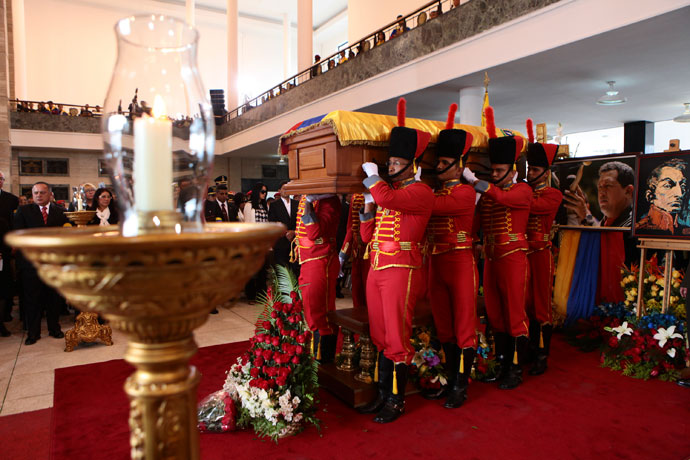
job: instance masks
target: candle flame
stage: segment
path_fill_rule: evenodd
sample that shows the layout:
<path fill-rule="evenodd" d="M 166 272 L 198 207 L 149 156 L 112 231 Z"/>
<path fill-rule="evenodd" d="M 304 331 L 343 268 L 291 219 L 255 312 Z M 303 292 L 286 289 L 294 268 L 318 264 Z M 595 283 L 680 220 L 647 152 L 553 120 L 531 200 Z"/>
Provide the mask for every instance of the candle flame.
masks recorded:
<path fill-rule="evenodd" d="M 166 116 L 166 107 L 165 103 L 163 99 L 160 95 L 155 95 L 152 111 L 153 118 L 162 118 Z"/>

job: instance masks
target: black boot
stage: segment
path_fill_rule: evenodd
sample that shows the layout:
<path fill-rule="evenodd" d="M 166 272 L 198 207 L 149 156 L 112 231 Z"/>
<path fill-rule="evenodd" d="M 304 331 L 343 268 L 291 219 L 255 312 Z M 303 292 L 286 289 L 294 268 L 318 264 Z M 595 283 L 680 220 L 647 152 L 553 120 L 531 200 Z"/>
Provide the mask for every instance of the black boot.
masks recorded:
<path fill-rule="evenodd" d="M 393 422 L 404 413 L 405 406 L 404 402 L 406 385 L 408 376 L 408 366 L 404 363 L 398 363 L 394 365 L 392 389 L 383 407 L 374 419 L 374 422 L 383 424 Z"/>
<path fill-rule="evenodd" d="M 458 371 L 453 385 L 448 393 L 448 397 L 444 405 L 445 408 L 453 409 L 461 407 L 464 402 L 467 398 L 467 390 L 469 382 L 469 378 L 474 361 L 476 352 L 475 348 L 466 348 L 461 351 L 460 358 L 458 358 Z"/>
<path fill-rule="evenodd" d="M 513 351 L 512 356 L 512 360 L 508 366 L 508 371 L 506 375 L 499 383 L 499 389 L 513 389 L 518 387 L 522 382 L 522 368 L 521 364 L 528 345 L 529 340 L 527 336 L 520 336 L 519 338 L 511 337 L 509 343 L 512 344 Z"/>
<path fill-rule="evenodd" d="M 335 334 L 322 335 L 319 342 L 321 358 L 319 361 L 321 363 L 331 363 L 334 361 L 338 336 L 336 332 Z"/>
<path fill-rule="evenodd" d="M 501 381 L 506 377 L 510 365 L 510 361 L 512 358 L 512 353 L 510 353 L 511 340 L 508 334 L 501 332 L 494 332 L 494 342 L 495 358 L 497 365 L 495 378 L 484 380 L 487 382 Z"/>
<path fill-rule="evenodd" d="M 359 413 L 368 414 L 378 413 L 383 408 L 391 390 L 392 382 L 392 376 L 393 362 L 385 357 L 381 351 L 378 356 L 377 367 L 378 365 L 378 393 L 376 398 L 369 403 L 357 409 Z"/>
<path fill-rule="evenodd" d="M 448 380 L 446 384 L 434 389 L 423 389 L 420 393 L 423 398 L 430 400 L 440 399 L 446 396 L 448 389 L 452 387 L 457 376 L 458 348 L 455 343 L 444 343 L 442 345 L 445 356 L 445 362 L 444 367 Z"/>
<path fill-rule="evenodd" d="M 529 342 L 525 362 L 522 364 L 528 364 L 533 363 L 536 359 L 538 354 L 539 346 L 539 342 L 540 324 L 534 320 L 530 320 L 529 327 Z"/>
<path fill-rule="evenodd" d="M 553 326 L 549 324 L 546 324 L 541 326 L 540 334 L 537 335 L 537 341 L 539 346 L 536 359 L 533 365 L 529 371 L 529 375 L 541 375 L 547 370 L 547 362 L 550 351 L 550 344 L 553 330 Z"/>

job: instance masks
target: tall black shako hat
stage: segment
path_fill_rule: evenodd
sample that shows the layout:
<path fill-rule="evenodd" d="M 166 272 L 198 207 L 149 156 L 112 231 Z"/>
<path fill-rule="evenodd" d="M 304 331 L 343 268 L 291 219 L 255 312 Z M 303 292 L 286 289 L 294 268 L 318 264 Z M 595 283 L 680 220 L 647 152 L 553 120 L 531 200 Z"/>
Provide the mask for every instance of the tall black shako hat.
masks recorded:
<path fill-rule="evenodd" d="M 431 134 L 425 131 L 405 127 L 406 99 L 400 98 L 398 102 L 397 109 L 398 126 L 394 127 L 391 132 L 388 156 L 403 158 L 412 161 L 420 157 L 425 150 L 431 138 Z"/>
<path fill-rule="evenodd" d="M 473 139 L 472 134 L 460 129 L 453 129 L 455 116 L 458 106 L 456 103 L 450 105 L 447 119 L 445 129 L 441 130 L 439 134 L 436 146 L 436 153 L 437 157 L 442 157 L 453 158 L 462 163 L 472 145 Z"/>
<path fill-rule="evenodd" d="M 521 137 L 511 136 L 497 137 L 494 115 L 494 111 L 491 106 L 487 106 L 485 110 L 485 114 L 487 126 L 486 127 L 489 138 L 489 159 L 492 164 L 506 164 L 511 165 L 515 170 L 515 164 L 521 153 L 524 141 Z"/>
<path fill-rule="evenodd" d="M 529 141 L 526 154 L 528 163 L 531 166 L 537 166 L 546 168 L 550 167 L 555 157 L 558 150 L 558 145 L 554 144 L 540 143 L 536 143 L 535 140 L 532 119 L 526 119 L 526 127 Z"/>

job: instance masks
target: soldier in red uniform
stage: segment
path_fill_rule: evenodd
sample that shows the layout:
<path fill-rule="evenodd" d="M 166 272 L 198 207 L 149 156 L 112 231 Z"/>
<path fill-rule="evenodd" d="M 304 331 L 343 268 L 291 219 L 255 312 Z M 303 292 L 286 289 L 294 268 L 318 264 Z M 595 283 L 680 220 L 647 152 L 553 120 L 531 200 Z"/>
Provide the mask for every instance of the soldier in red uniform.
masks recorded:
<path fill-rule="evenodd" d="M 552 308 L 552 298 L 554 267 L 551 245 L 551 227 L 563 198 L 560 191 L 548 185 L 549 170 L 558 149 L 558 145 L 534 142 L 532 119 L 527 119 L 527 127 L 529 142 L 527 152 L 528 171 L 527 176 L 528 184 L 533 188 L 532 201 L 527 229 L 527 237 L 529 248 L 527 255 L 530 272 L 530 282 L 526 308 L 530 322 L 529 328 L 530 348 L 536 356 L 536 360 L 529 372 L 530 375 L 542 375 L 546 370 L 553 327 Z"/>
<path fill-rule="evenodd" d="M 476 300 L 478 276 L 472 248 L 472 233 L 476 194 L 473 187 L 460 182 L 463 170 L 463 160 L 472 145 L 473 136 L 465 131 L 453 128 L 457 104 L 452 104 L 449 111 L 446 128 L 440 132 L 436 150 L 438 161 L 436 171 L 442 186 L 435 194 L 431 218 L 428 225 L 427 232 L 431 257 L 430 261 L 429 294 L 437 335 L 445 354 L 448 385 L 422 395 L 429 399 L 437 399 L 447 395 L 445 408 L 459 408 L 464 402 L 477 346 L 476 323 Z"/>
<path fill-rule="evenodd" d="M 362 241 L 360 230 L 360 222 L 359 213 L 364 205 L 364 194 L 353 194 L 351 200 L 348 219 L 346 236 L 339 254 L 341 268 L 350 256 L 352 268 L 351 274 L 353 306 L 355 310 L 359 310 L 366 311 L 366 283 L 369 270 L 369 259 L 364 258 L 366 246 Z"/>
<path fill-rule="evenodd" d="M 318 360 L 322 362 L 333 362 L 337 339 L 337 328 L 328 321 L 328 312 L 335 310 L 335 290 L 339 269 L 336 245 L 336 236 L 341 210 L 341 203 L 337 196 L 332 194 L 303 196 L 298 206 L 296 233 L 294 241 L 300 266 L 299 283 L 301 287 L 306 319 L 309 327 L 314 332 L 312 346 Z"/>
<path fill-rule="evenodd" d="M 366 163 L 362 166 L 368 177 L 363 181 L 378 207 L 374 218 L 374 205 L 369 197 L 364 197 L 367 202 L 361 217 L 361 233 L 363 241 L 369 243 L 369 257 L 371 266 L 366 289 L 371 338 L 379 352 L 375 374 L 379 383 L 378 397 L 359 411 L 366 413 L 377 413 L 374 422 L 387 423 L 396 420 L 404 411 L 404 396 L 409 366 L 414 355 L 414 349 L 410 342 L 414 307 L 425 291 L 421 250 L 433 200 L 433 193 L 430 187 L 416 180 L 417 160 L 425 150 L 430 138 L 430 133 L 404 127 L 404 98 L 398 103 L 398 126 L 391 131 L 388 167 L 390 185 L 378 176 L 378 166 L 373 163 Z"/>
<path fill-rule="evenodd" d="M 483 195 L 478 205 L 481 228 L 483 232 L 485 260 L 483 283 L 485 305 L 489 321 L 495 333 L 496 356 L 501 362 L 501 371 L 499 378 L 499 389 L 514 389 L 522 383 L 522 370 L 521 366 L 528 343 L 528 326 L 525 306 L 528 281 L 528 269 L 526 255 L 528 244 L 525 236 L 531 201 L 532 190 L 525 182 L 514 183 L 517 176 L 516 162 L 521 153 L 524 140 L 514 136 L 497 137 L 492 108 L 486 107 L 487 130 L 489 135 L 489 156 L 491 164 L 491 183 L 477 179 L 467 168 L 464 173 L 465 177 L 473 181 L 475 190 Z"/>

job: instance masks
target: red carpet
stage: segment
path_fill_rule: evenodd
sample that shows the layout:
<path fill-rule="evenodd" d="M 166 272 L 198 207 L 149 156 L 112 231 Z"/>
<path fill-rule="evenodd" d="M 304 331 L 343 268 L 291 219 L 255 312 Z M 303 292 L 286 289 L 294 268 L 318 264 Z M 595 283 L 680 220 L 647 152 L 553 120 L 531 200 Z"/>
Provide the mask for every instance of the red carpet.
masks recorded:
<path fill-rule="evenodd" d="M 322 392 L 319 416 L 324 424 L 320 435 L 313 427 L 276 445 L 268 440 L 258 440 L 251 431 L 201 435 L 202 458 L 206 459 L 281 458 L 430 458 L 527 459 L 538 458 L 575 459 L 688 459 L 690 451 L 690 391 L 673 384 L 657 381 L 639 381 L 599 367 L 597 353 L 582 354 L 555 336 L 550 367 L 546 374 L 537 378 L 526 376 L 524 386 L 512 391 L 500 391 L 494 385 L 477 383 L 470 387 L 470 398 L 461 409 L 450 411 L 416 396 L 408 398 L 407 413 L 397 422 L 384 426 L 372 423 L 370 416 L 359 415 L 326 392 Z M 129 459 L 127 418 L 128 406 L 121 385 L 131 369 L 124 361 L 117 361 L 58 369 L 55 378 L 55 392 L 50 451 L 53 459 Z M 247 342 L 202 348 L 194 361 L 203 374 L 199 395 L 203 396 L 221 387 L 226 369 L 246 346 Z"/>
<path fill-rule="evenodd" d="M 10 460 L 37 459 L 47 459 L 49 455 L 49 442 L 51 427 L 51 408 L 34 411 L 0 417 L 0 458 Z"/>

